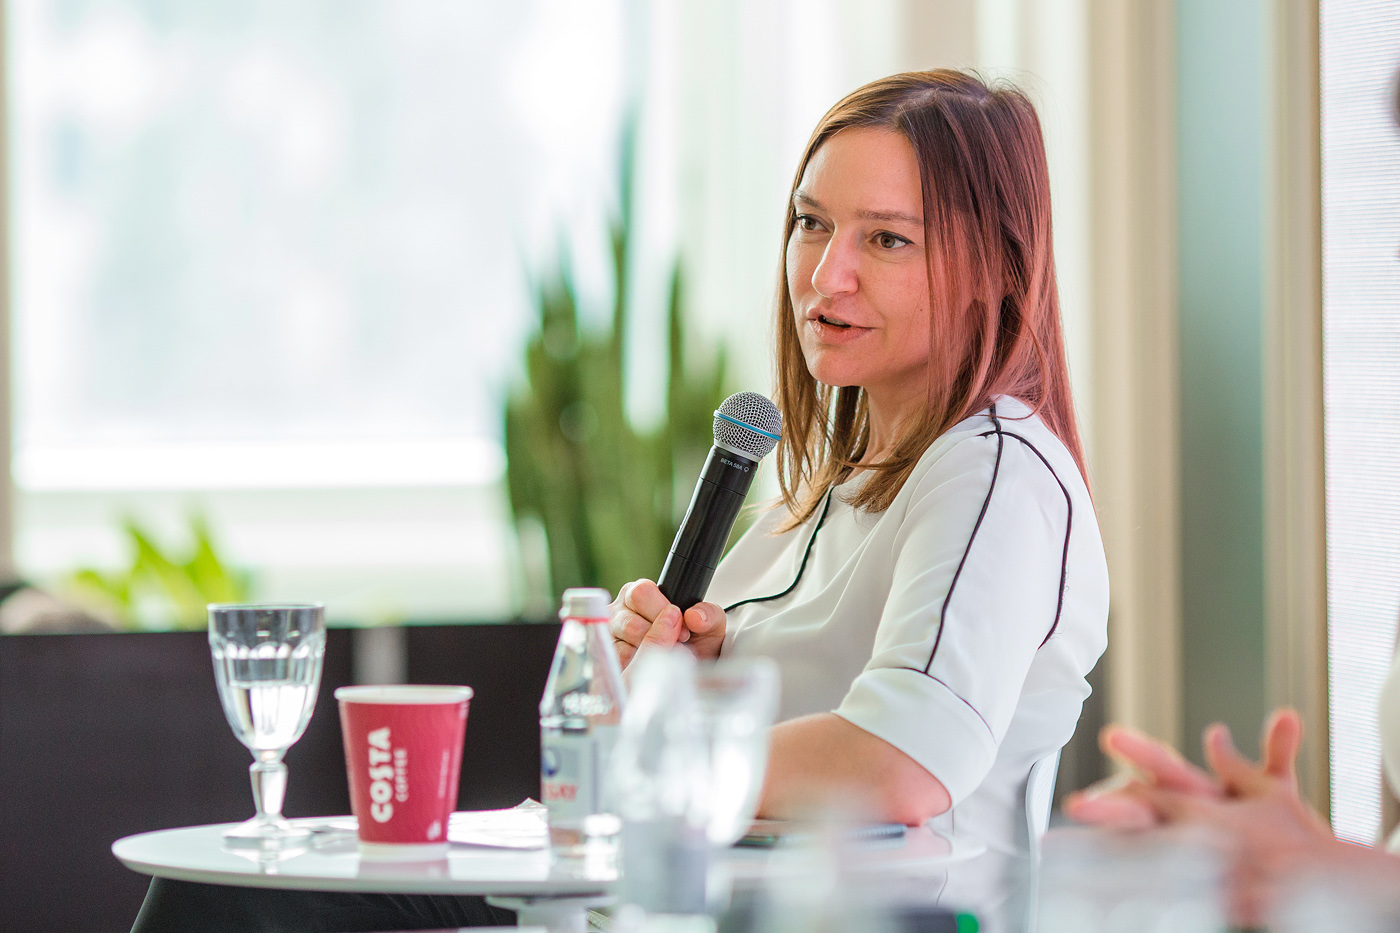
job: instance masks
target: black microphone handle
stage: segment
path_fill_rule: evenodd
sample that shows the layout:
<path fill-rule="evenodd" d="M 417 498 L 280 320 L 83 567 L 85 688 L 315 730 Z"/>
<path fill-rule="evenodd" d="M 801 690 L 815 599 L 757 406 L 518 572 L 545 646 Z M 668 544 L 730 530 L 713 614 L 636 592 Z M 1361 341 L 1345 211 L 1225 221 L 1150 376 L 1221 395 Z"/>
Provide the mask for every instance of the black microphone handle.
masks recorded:
<path fill-rule="evenodd" d="M 658 586 L 669 601 L 684 611 L 702 600 L 719 561 L 757 469 L 756 461 L 717 446 L 711 448 L 693 495 L 658 580 Z"/>

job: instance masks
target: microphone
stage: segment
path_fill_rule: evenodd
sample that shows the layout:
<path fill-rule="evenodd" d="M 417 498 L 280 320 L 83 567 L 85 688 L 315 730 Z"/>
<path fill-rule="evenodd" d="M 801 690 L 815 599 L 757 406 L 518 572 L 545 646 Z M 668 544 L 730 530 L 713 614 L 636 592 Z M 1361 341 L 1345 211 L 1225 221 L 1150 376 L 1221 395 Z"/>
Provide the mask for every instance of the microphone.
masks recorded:
<path fill-rule="evenodd" d="M 782 417 L 773 402 L 757 392 L 740 392 L 728 397 L 714 413 L 713 430 L 714 445 L 708 454 L 691 500 L 657 582 L 662 593 L 683 612 L 703 599 L 751 483 L 759 460 L 773 450 L 780 437 Z"/>

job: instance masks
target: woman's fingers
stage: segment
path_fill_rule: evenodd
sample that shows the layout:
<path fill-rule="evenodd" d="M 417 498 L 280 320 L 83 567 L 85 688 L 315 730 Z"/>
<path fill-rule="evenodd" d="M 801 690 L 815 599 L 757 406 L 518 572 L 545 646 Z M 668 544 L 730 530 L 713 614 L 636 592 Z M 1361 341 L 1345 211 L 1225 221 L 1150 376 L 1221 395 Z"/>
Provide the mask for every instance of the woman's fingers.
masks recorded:
<path fill-rule="evenodd" d="M 710 603 L 700 602 L 684 612 L 684 620 L 687 630 L 697 636 L 703 636 L 715 634 L 717 629 L 722 631 L 725 619 L 725 614 L 719 606 Z"/>
<path fill-rule="evenodd" d="M 683 619 L 686 635 L 691 636 L 687 641 L 688 646 L 697 657 L 704 659 L 713 659 L 718 657 L 726 632 L 726 616 L 723 610 L 715 604 L 702 602 L 695 605 L 685 611 Z"/>
<path fill-rule="evenodd" d="M 620 661 L 627 665 L 635 651 L 653 647 L 669 648 L 679 643 L 687 643 L 702 656 L 713 656 L 716 652 L 710 642 L 723 638 L 725 617 L 723 610 L 711 603 L 698 603 L 684 614 L 666 598 L 655 583 L 649 580 L 639 580 L 623 586 L 613 606 L 609 626 L 618 647 Z"/>
<path fill-rule="evenodd" d="M 609 626 L 622 666 L 628 666 L 638 650 L 654 646 L 669 647 L 690 636 L 682 627 L 679 610 L 669 604 L 654 582 L 647 580 L 640 580 L 623 586 L 611 607 Z"/>
<path fill-rule="evenodd" d="M 1100 732 L 1100 745 L 1105 754 L 1138 770 L 1156 786 L 1171 790 L 1214 797 L 1220 796 L 1220 788 L 1207 774 L 1183 758 L 1170 746 L 1135 730 L 1123 726 L 1109 725 Z"/>
<path fill-rule="evenodd" d="M 651 626 L 651 622 L 629 610 L 623 609 L 613 613 L 609 621 L 609 629 L 615 639 L 635 647 L 641 643 Z"/>
<path fill-rule="evenodd" d="M 653 581 L 643 579 L 625 585 L 620 594 L 620 599 L 624 607 L 649 620 L 655 620 L 671 604 Z"/>
<path fill-rule="evenodd" d="M 670 648 L 679 641 L 683 628 L 679 609 L 669 604 L 650 625 L 638 645 L 638 651 L 643 651 L 649 647 L 658 648 Z"/>

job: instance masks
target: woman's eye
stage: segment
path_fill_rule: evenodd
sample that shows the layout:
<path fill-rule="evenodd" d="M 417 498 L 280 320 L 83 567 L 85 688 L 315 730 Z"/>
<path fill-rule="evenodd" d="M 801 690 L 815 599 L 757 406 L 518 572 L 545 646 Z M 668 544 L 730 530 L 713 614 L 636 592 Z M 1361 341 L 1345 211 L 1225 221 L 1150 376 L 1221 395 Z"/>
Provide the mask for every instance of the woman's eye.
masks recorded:
<path fill-rule="evenodd" d="M 892 249 L 911 243 L 906 238 L 890 233 L 881 233 L 876 235 L 876 241 L 879 246 L 884 249 Z"/>
<path fill-rule="evenodd" d="M 810 232 L 821 229 L 821 224 L 813 215 L 799 214 L 796 219 L 796 224 L 799 229 Z"/>

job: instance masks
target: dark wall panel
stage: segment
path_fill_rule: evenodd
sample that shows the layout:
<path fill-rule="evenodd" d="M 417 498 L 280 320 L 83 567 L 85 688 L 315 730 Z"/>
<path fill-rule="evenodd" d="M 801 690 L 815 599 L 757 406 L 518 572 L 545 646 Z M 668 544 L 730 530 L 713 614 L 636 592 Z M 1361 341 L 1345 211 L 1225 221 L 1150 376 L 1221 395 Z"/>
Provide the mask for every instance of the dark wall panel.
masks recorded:
<path fill-rule="evenodd" d="M 458 808 L 465 810 L 513 806 L 526 797 L 539 798 L 539 747 L 538 706 L 559 631 L 557 623 L 482 626 L 414 627 L 408 629 L 408 679 L 415 683 L 465 684 L 475 690 L 468 717 Z"/>
<path fill-rule="evenodd" d="M 0 822 L 0 933 L 118 933 L 129 929 L 144 895 L 147 879 L 122 867 L 110 854 L 110 842 L 129 834 L 176 826 L 242 820 L 252 815 L 248 751 L 232 736 L 218 701 L 204 632 L 139 634 L 2 636 L 0 645 L 0 795 L 6 818 Z M 421 683 L 466 683 L 477 690 L 469 718 L 459 807 L 509 806 L 538 792 L 538 704 L 558 628 L 554 625 L 509 624 L 409 628 L 409 681 Z M 304 736 L 287 755 L 290 779 L 285 811 L 290 816 L 341 814 L 350 810 L 334 688 L 350 683 L 353 666 L 351 632 L 331 630 L 317 710 Z"/>

